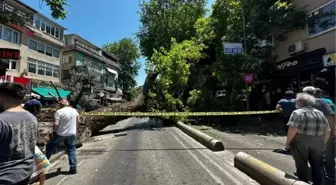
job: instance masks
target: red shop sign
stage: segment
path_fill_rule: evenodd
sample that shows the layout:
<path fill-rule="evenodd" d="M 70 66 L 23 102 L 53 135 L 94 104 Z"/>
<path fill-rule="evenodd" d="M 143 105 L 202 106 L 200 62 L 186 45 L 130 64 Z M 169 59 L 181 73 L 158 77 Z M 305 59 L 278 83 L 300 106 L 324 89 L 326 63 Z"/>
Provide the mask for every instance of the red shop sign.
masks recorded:
<path fill-rule="evenodd" d="M 0 59 L 9 59 L 16 60 L 20 59 L 20 50 L 14 49 L 4 48 L 0 48 Z"/>

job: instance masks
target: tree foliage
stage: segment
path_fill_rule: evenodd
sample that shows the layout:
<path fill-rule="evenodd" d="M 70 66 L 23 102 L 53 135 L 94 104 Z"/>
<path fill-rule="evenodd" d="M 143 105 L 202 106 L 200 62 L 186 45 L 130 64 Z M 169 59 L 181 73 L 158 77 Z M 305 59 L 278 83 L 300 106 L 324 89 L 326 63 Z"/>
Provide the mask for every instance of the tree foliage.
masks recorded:
<path fill-rule="evenodd" d="M 188 79 L 190 72 L 190 68 L 193 64 L 197 63 L 202 56 L 202 51 L 204 48 L 204 44 L 199 44 L 194 40 L 186 40 L 181 43 L 177 43 L 175 39 L 172 39 L 172 43 L 169 50 L 165 49 L 162 47 L 158 50 L 154 50 L 154 53 L 150 61 L 155 62 L 155 72 L 159 74 L 159 78 L 156 83 L 158 87 L 157 91 L 152 91 L 151 96 L 160 102 L 162 102 L 162 106 L 159 108 L 169 111 L 173 111 L 182 110 L 184 107 L 182 100 L 183 90 L 187 87 Z"/>
<path fill-rule="evenodd" d="M 142 53 L 145 57 L 150 58 L 154 52 L 154 49 L 158 50 L 159 48 L 163 47 L 167 49 L 171 46 L 171 39 L 174 38 L 178 43 L 184 40 L 190 39 L 195 36 L 195 32 L 194 25 L 197 19 L 205 14 L 205 8 L 206 0 L 189 0 L 185 1 L 175 0 L 151 0 L 147 2 L 143 1 L 140 5 L 140 21 L 142 25 L 137 35 L 140 41 L 140 46 Z"/>
<path fill-rule="evenodd" d="M 91 69 L 94 69 L 94 64 L 91 62 L 89 62 L 84 58 L 81 65 L 79 66 L 74 67 L 70 72 L 70 82 L 66 84 L 66 89 L 70 90 L 73 93 L 70 95 L 70 99 L 77 103 L 84 104 L 85 104 L 89 101 L 91 93 L 91 91 L 95 86 L 95 85 L 100 83 L 100 81 L 97 77 L 97 73 L 93 70 Z"/>
<path fill-rule="evenodd" d="M 37 1 L 41 1 L 46 3 L 46 5 L 50 7 L 51 12 L 51 16 L 55 19 L 65 19 L 67 14 L 67 12 L 65 8 L 66 5 L 67 7 L 67 0 L 35 0 Z M 9 22 L 14 23 L 12 24 L 24 25 L 26 20 L 25 21 L 25 17 L 19 16 L 17 10 L 15 10 L 11 12 L 7 11 L 0 11 L 0 22 L 1 24 L 5 24 Z"/>
<path fill-rule="evenodd" d="M 118 85 L 122 90 L 127 99 L 130 100 L 132 96 L 131 90 L 137 85 L 136 82 L 135 78 L 138 74 L 138 72 L 140 68 L 140 64 L 138 60 L 140 56 L 139 50 L 135 42 L 130 38 L 124 38 L 119 41 L 104 45 L 103 49 L 112 54 L 116 55 L 120 60 L 120 69 L 118 77 Z"/>
<path fill-rule="evenodd" d="M 147 67 L 148 71 L 158 73 L 159 78 L 151 92 L 157 101 L 150 105 L 163 110 L 179 110 L 186 105 L 193 110 L 219 110 L 241 110 L 245 108 L 243 100 L 248 93 L 242 78 L 244 73 L 252 73 L 258 75 L 258 79 L 268 78 L 274 69 L 272 63 L 274 59 L 272 52 L 273 46 L 267 41 L 271 33 L 276 40 L 284 39 L 284 35 L 293 30 L 302 28 L 306 23 L 306 12 L 293 6 L 288 0 L 267 0 L 263 1 L 255 0 L 248 1 L 222 0 L 216 0 L 212 6 L 213 10 L 209 17 L 204 15 L 205 10 L 204 1 L 194 1 L 195 8 L 184 5 L 184 2 L 170 0 L 166 1 L 152 0 L 141 5 L 141 16 L 142 28 L 138 34 L 142 53 L 149 58 Z M 194 64 L 187 61 L 181 63 L 182 57 L 173 50 L 189 41 L 193 41 L 195 45 L 203 44 L 198 60 Z M 239 42 L 244 43 L 245 38 L 247 45 L 245 54 L 240 56 L 224 55 L 223 50 L 223 42 Z M 216 90 L 225 90 L 225 97 L 216 97 Z M 187 92 L 176 91 L 176 87 L 183 89 Z M 266 41 L 267 45 L 260 45 L 261 41 Z M 171 43 L 171 38 L 175 38 L 175 43 Z M 181 75 L 179 80 L 175 79 L 177 75 Z M 244 39 L 244 27 L 246 31 L 246 36 Z M 170 70 L 176 67 L 178 70 Z M 187 13 L 198 10 L 191 14 Z M 162 47 L 165 49 L 157 49 Z"/>

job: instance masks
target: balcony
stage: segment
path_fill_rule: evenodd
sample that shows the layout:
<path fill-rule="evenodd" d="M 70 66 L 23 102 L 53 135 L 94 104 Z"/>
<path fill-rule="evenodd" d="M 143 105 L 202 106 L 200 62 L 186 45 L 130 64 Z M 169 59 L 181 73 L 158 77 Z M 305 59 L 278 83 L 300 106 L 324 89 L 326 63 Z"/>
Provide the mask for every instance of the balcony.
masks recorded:
<path fill-rule="evenodd" d="M 75 44 L 68 45 L 64 46 L 64 47 L 63 51 L 68 51 L 75 50 L 80 51 L 90 56 L 91 57 L 92 57 L 101 61 L 105 61 L 103 57 L 101 56 L 99 52 L 92 49 L 90 49 L 81 43 L 76 41 Z"/>

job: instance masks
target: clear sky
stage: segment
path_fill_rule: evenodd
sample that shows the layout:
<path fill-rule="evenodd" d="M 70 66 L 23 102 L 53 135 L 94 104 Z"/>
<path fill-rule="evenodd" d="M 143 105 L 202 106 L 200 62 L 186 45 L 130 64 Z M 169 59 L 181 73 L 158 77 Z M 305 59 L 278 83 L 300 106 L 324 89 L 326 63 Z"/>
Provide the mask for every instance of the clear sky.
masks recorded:
<path fill-rule="evenodd" d="M 135 33 L 139 30 L 140 25 L 138 12 L 139 8 L 139 0 L 68 0 L 68 5 L 67 9 L 70 13 L 65 20 L 56 20 L 56 22 L 67 28 L 66 33 L 75 33 L 88 40 L 94 44 L 100 47 L 107 43 L 117 41 L 125 37 L 135 37 Z M 20 0 L 28 5 L 50 18 L 51 18 L 49 8 L 40 0 Z M 141 69 L 139 70 L 139 74 L 136 79 L 138 85 L 142 85 L 146 77 L 145 70 L 145 58 L 138 59 L 141 63 Z M 214 0 L 208 0 L 208 6 L 210 6 Z"/>

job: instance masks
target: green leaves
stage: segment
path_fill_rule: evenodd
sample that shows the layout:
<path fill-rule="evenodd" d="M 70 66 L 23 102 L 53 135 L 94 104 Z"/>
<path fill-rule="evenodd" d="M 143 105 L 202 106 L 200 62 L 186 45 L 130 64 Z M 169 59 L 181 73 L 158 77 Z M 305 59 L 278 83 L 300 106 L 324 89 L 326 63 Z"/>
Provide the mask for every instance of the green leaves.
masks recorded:
<path fill-rule="evenodd" d="M 119 62 L 120 66 L 119 76 L 118 79 L 118 83 L 127 99 L 131 99 L 133 97 L 131 91 L 136 85 L 135 77 L 138 75 L 138 71 L 140 68 L 140 63 L 137 61 L 140 56 L 139 50 L 135 42 L 135 41 L 130 38 L 124 38 L 119 41 L 104 45 L 103 48 L 106 51 L 117 56 L 120 60 Z"/>
<path fill-rule="evenodd" d="M 153 53 L 154 53 L 154 49 L 159 50 L 160 47 L 165 47 L 163 48 L 169 49 L 171 44 L 171 38 L 175 38 L 177 42 L 181 42 L 184 40 L 190 39 L 195 36 L 194 23 L 195 25 L 196 20 L 205 14 L 205 6 L 206 0 L 190 0 L 186 1 L 174 0 L 151 0 L 147 2 L 143 2 L 140 6 L 140 20 L 142 24 L 141 28 L 137 35 L 140 41 L 140 47 L 143 55 L 148 58 L 151 58 Z"/>
<path fill-rule="evenodd" d="M 184 106 L 182 100 L 181 102 L 181 97 L 183 93 L 183 89 L 185 89 L 189 79 L 190 71 L 190 66 L 194 63 L 198 62 L 202 56 L 202 51 L 206 45 L 200 44 L 194 40 L 186 40 L 178 44 L 175 39 L 172 39 L 172 43 L 169 51 L 163 48 L 158 51 L 154 49 L 154 53 L 150 61 L 152 62 L 155 67 L 155 72 L 159 73 L 160 75 L 157 81 L 158 84 L 161 88 L 166 105 L 165 110 L 177 110 Z"/>

